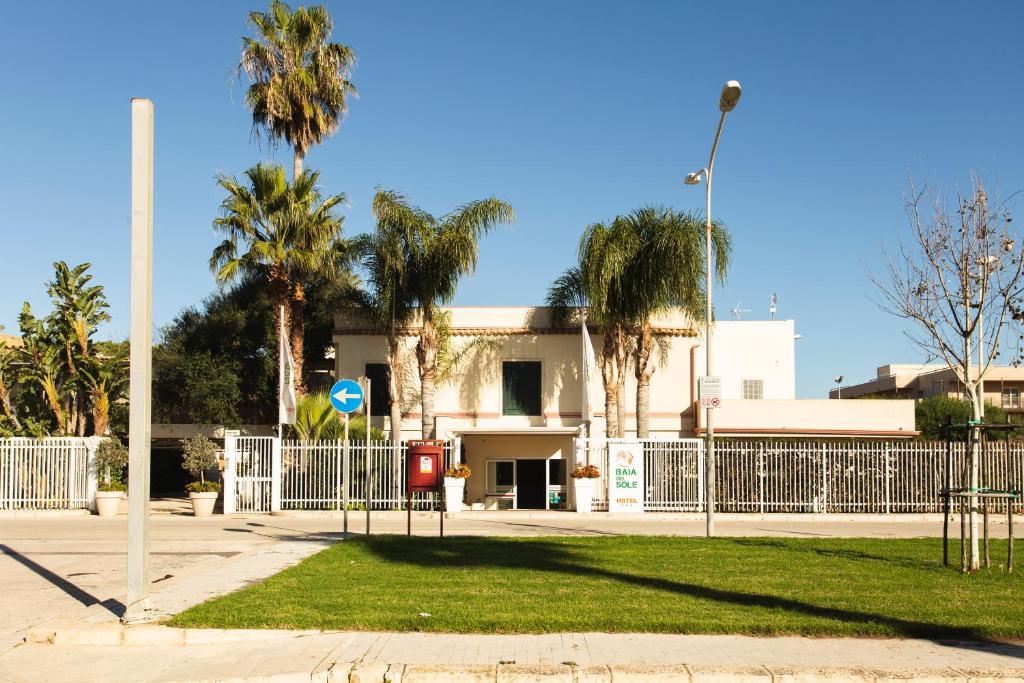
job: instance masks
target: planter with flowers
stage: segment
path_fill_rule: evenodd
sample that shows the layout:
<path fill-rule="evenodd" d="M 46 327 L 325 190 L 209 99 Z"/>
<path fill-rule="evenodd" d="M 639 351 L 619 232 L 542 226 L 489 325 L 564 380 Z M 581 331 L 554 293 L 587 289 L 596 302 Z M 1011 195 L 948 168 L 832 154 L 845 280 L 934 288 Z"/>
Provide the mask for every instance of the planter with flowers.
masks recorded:
<path fill-rule="evenodd" d="M 183 451 L 183 468 L 196 479 L 186 486 L 195 517 L 209 517 L 212 513 L 221 488 L 221 483 L 205 480 L 205 472 L 217 467 L 216 446 L 209 438 L 198 434 L 182 441 Z"/>
<path fill-rule="evenodd" d="M 120 503 L 124 498 L 127 487 L 124 481 L 124 472 L 128 462 L 128 450 L 117 437 L 111 437 L 103 440 L 97 448 L 94 461 L 94 465 L 99 483 L 95 494 L 96 510 L 99 516 L 104 517 L 116 516 L 119 511 Z"/>
<path fill-rule="evenodd" d="M 575 507 L 577 512 L 584 512 L 588 513 L 592 511 L 592 505 L 595 480 L 601 476 L 600 471 L 596 466 L 591 464 L 585 465 L 576 465 L 571 474 L 574 484 L 574 491 Z"/>
<path fill-rule="evenodd" d="M 445 511 L 449 513 L 459 512 L 462 508 L 466 480 L 471 476 L 471 469 L 464 463 L 459 463 L 446 470 L 444 474 L 445 500 Z"/>

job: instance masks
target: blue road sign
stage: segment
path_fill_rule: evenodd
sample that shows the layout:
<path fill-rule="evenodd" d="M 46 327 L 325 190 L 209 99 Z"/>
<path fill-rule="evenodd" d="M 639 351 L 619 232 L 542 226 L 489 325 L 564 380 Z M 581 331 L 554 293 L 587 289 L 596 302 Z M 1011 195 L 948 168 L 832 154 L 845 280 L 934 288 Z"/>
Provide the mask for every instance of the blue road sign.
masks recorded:
<path fill-rule="evenodd" d="M 364 391 L 361 385 L 357 381 L 349 379 L 344 379 L 335 383 L 330 390 L 329 394 L 331 403 L 336 410 L 341 413 L 354 413 L 362 407 L 364 399 Z"/>

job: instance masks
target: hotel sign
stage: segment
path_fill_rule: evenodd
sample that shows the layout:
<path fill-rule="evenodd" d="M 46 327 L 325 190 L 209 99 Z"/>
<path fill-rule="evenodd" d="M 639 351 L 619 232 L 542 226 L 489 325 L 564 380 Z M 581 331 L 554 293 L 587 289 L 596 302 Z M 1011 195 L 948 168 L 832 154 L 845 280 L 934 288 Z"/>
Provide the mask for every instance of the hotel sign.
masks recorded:
<path fill-rule="evenodd" d="M 613 442 L 608 444 L 609 452 L 608 492 L 609 512 L 638 513 L 643 511 L 645 492 L 643 446 L 642 442 Z"/>

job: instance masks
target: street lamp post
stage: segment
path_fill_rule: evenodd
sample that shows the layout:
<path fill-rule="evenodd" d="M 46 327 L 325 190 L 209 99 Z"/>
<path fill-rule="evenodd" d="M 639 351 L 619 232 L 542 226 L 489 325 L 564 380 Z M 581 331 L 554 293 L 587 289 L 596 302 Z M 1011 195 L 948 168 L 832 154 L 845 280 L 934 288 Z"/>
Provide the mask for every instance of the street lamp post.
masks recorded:
<path fill-rule="evenodd" d="M 728 81 L 722 88 L 719 107 L 721 112 L 707 167 L 688 174 L 684 182 L 689 185 L 699 184 L 703 176 L 706 184 L 706 260 L 705 264 L 706 286 L 705 334 L 706 356 L 706 376 L 712 376 L 712 238 L 711 196 L 713 169 L 718 144 L 726 116 L 730 112 L 734 109 L 741 95 L 741 87 L 738 81 Z M 713 409 L 709 406 L 706 410 L 706 454 L 705 477 L 706 531 L 708 537 L 714 536 L 715 480 L 715 467 Z"/>

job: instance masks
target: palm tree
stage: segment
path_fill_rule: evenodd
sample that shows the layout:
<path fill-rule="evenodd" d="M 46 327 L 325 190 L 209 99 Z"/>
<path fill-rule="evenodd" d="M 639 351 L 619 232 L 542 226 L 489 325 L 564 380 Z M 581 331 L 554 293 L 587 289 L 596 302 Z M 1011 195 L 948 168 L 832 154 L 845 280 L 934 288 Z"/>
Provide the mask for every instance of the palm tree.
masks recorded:
<path fill-rule="evenodd" d="M 655 369 L 650 359 L 655 348 L 651 317 L 670 307 L 679 307 L 695 321 L 703 318 L 706 305 L 704 287 L 706 226 L 701 215 L 676 211 L 662 207 L 650 206 L 638 209 L 626 216 L 617 218 L 613 225 L 612 240 L 617 243 L 621 255 L 620 270 L 611 281 L 621 288 L 619 306 L 629 334 L 634 338 L 630 344 L 637 383 L 636 404 L 637 438 L 649 437 L 649 399 L 650 381 Z M 715 252 L 715 276 L 723 283 L 728 268 L 731 245 L 730 236 L 722 225 L 712 223 L 712 246 Z"/>
<path fill-rule="evenodd" d="M 10 421 L 12 429 L 16 433 L 22 431 L 22 426 L 18 418 L 16 409 L 11 400 L 10 387 L 18 381 L 15 365 L 17 356 L 15 350 L 0 342 L 0 411 L 5 418 Z"/>
<path fill-rule="evenodd" d="M 372 209 L 378 225 L 396 238 L 401 246 L 404 278 L 403 282 L 410 301 L 420 307 L 420 329 L 416 352 L 421 385 L 422 425 L 422 438 L 433 438 L 435 434 L 434 409 L 438 363 L 439 335 L 436 321 L 439 307 L 451 301 L 462 276 L 473 272 L 478 259 L 479 239 L 498 224 L 514 221 L 514 210 L 509 203 L 493 197 L 468 203 L 439 218 L 409 204 L 405 197 L 393 191 L 379 190 L 374 199 Z"/>
<path fill-rule="evenodd" d="M 293 180 L 300 178 L 304 158 L 310 146 L 320 143 L 335 132 L 347 111 L 347 98 L 357 95 L 354 85 L 348 80 L 356 57 L 350 47 L 330 41 L 333 21 L 322 5 L 302 6 L 295 10 L 279 0 L 272 0 L 268 12 L 250 12 L 249 20 L 257 30 L 257 37 L 244 37 L 239 67 L 251 82 L 244 99 L 252 112 L 254 130 L 262 130 L 272 139 L 284 139 L 293 149 Z"/>
<path fill-rule="evenodd" d="M 125 371 L 126 357 L 120 348 L 111 346 L 110 353 L 101 356 L 98 352 L 81 370 L 83 383 L 89 393 L 93 425 L 93 435 L 98 436 L 105 436 L 108 430 L 110 405 L 125 395 L 128 388 L 128 375 Z"/>
<path fill-rule="evenodd" d="M 595 323 L 604 335 L 600 355 L 600 364 L 605 400 L 606 438 L 623 437 L 625 428 L 624 378 L 627 356 L 625 324 L 616 298 L 611 291 L 612 280 L 622 256 L 616 252 L 617 246 L 612 240 L 612 227 L 602 223 L 596 223 L 587 227 L 580 241 L 578 252 L 579 264 L 566 270 L 549 288 L 546 304 L 553 308 L 553 323 L 566 324 L 574 312 L 586 310 L 588 323 Z"/>
<path fill-rule="evenodd" d="M 56 423 L 58 432 L 64 434 L 70 432 L 65 401 L 67 391 L 68 373 L 67 368 L 63 362 L 63 345 L 55 342 L 54 337 L 43 321 L 34 316 L 28 303 L 26 301 L 19 316 L 19 323 L 22 335 L 23 345 L 18 351 L 20 359 L 24 364 L 22 378 L 37 386 Z"/>
<path fill-rule="evenodd" d="M 275 329 L 280 341 L 281 327 L 287 328 L 295 363 L 295 375 L 300 391 L 303 386 L 303 305 L 305 297 L 301 277 L 316 273 L 328 273 L 339 267 L 337 255 L 347 249 L 340 235 L 343 219 L 334 215 L 334 208 L 346 201 L 345 194 L 322 196 L 317 184 L 319 173 L 305 170 L 289 185 L 282 166 L 259 164 L 245 172 L 250 182 L 248 188 L 232 176 L 220 175 L 217 183 L 228 193 L 221 205 L 221 216 L 214 220 L 214 229 L 228 236 L 213 251 L 209 263 L 219 282 L 231 281 L 246 272 L 258 273 L 266 278 L 275 314 Z"/>

